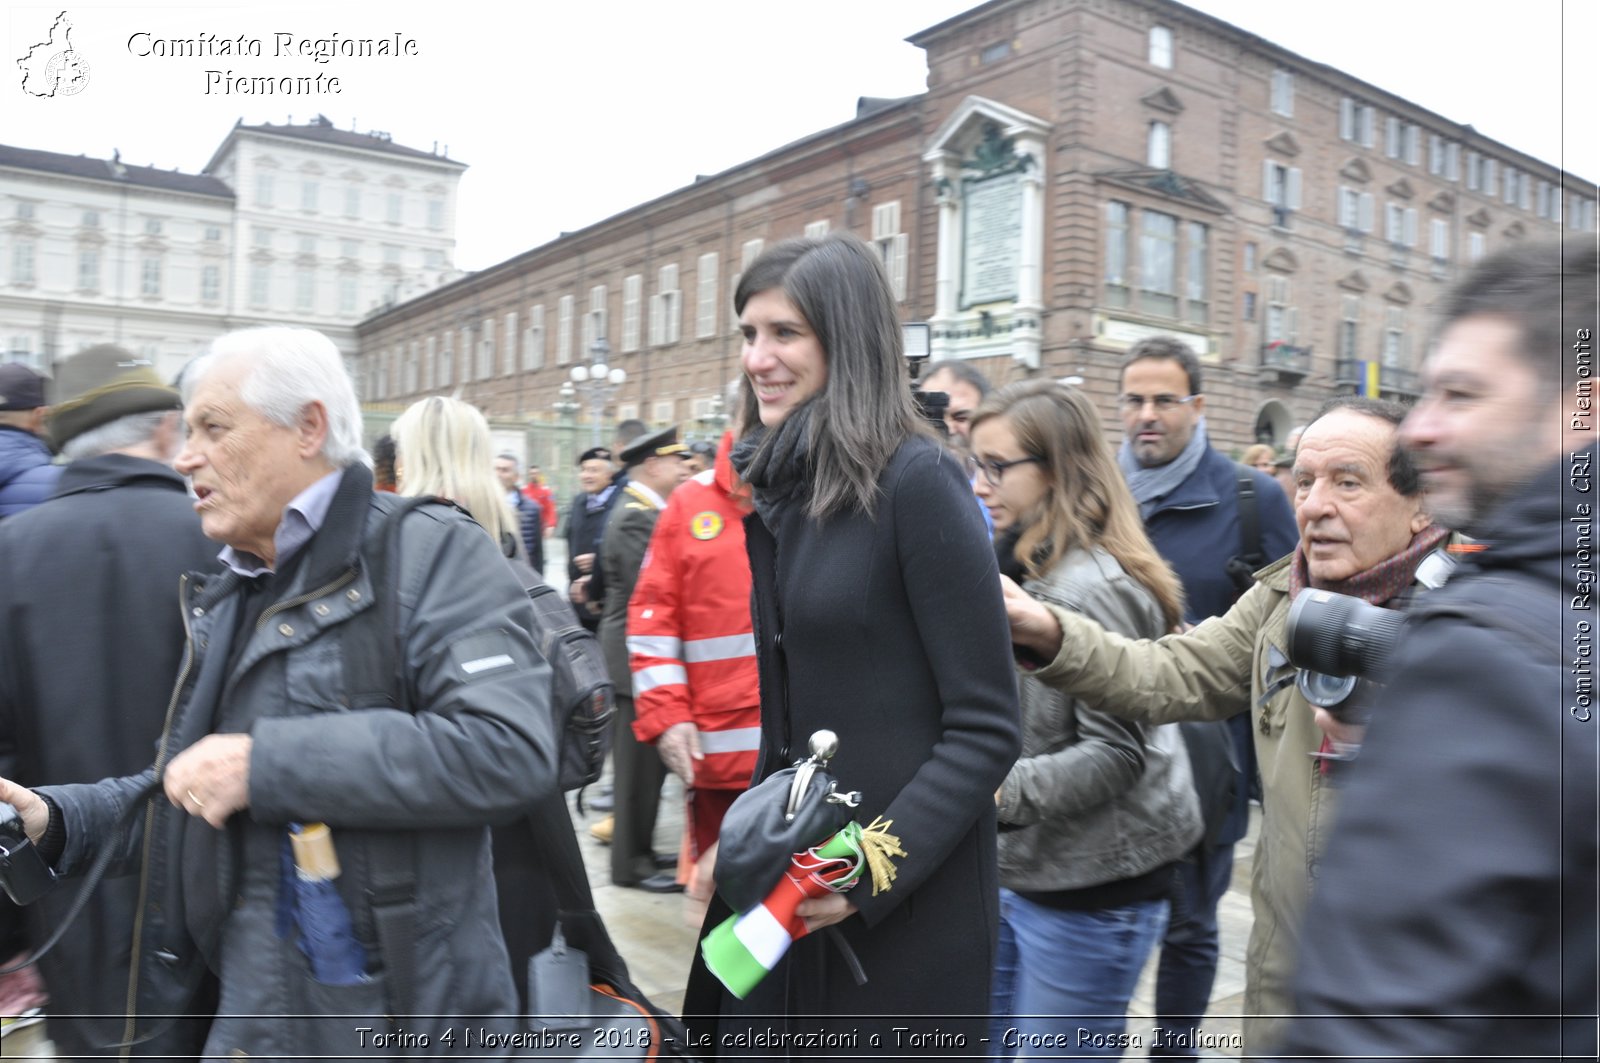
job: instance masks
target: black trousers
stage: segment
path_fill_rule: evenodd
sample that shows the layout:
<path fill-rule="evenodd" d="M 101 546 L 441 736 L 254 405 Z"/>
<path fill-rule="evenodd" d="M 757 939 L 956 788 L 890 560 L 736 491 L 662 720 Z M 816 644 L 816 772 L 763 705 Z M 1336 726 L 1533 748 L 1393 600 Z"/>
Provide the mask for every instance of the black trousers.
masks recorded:
<path fill-rule="evenodd" d="M 656 874 L 652 842 L 666 770 L 655 747 L 636 740 L 632 727 L 635 718 L 634 699 L 619 694 L 616 698 L 612 754 L 614 777 L 614 830 L 611 845 L 611 870 L 613 884 L 631 885 Z"/>

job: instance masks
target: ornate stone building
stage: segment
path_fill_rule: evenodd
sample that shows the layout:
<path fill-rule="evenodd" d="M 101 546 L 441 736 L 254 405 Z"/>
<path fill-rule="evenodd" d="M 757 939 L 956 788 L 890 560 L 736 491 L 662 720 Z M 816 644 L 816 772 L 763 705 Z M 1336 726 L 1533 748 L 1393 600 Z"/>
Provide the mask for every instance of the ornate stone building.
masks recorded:
<path fill-rule="evenodd" d="M 602 413 L 709 430 L 716 424 L 716 395 L 738 366 L 731 296 L 740 271 L 769 243 L 846 227 L 880 248 L 908 322 L 928 322 L 934 357 L 973 358 L 997 382 L 1032 373 L 1079 379 L 1114 422 L 1111 399 L 1125 350 L 1143 336 L 1167 332 L 1185 338 L 1204 359 L 1212 435 L 1222 447 L 1281 438 L 1331 393 L 1359 388 L 1410 397 L 1434 298 L 1464 266 L 1507 242 L 1595 229 L 1594 185 L 1380 89 L 1182 5 L 1164 0 L 994 0 L 909 38 L 928 54 L 927 92 L 904 100 L 861 100 L 856 117 L 368 318 L 360 326 L 359 378 L 368 399 L 402 402 L 426 392 L 458 391 L 496 417 L 541 420 L 573 405 L 561 386 L 597 350 L 628 375 Z"/>
<path fill-rule="evenodd" d="M 200 175 L 187 174 L 109 160 L 0 146 L 0 346 L 5 360 L 22 360 L 48 371 L 56 361 L 97 342 L 118 342 L 149 359 L 168 377 L 219 333 L 235 327 L 292 321 L 323 330 L 351 355 L 356 351 L 355 322 L 368 313 L 460 276 L 453 268 L 455 193 L 465 165 L 437 153 L 397 145 L 385 134 L 337 130 L 321 116 L 304 125 L 235 125 Z"/>

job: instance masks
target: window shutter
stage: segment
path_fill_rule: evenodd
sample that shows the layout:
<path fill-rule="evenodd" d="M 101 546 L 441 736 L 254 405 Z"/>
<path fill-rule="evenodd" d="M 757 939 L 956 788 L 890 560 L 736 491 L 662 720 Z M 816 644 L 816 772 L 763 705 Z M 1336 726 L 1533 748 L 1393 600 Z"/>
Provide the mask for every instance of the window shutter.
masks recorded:
<path fill-rule="evenodd" d="M 1418 240 L 1418 211 L 1414 208 L 1407 208 L 1404 213 L 1404 242 L 1407 247 L 1416 247 Z"/>
<path fill-rule="evenodd" d="M 905 301 L 907 294 L 907 257 L 908 235 L 900 232 L 891 238 L 891 250 L 889 268 L 889 275 L 892 290 L 897 301 Z"/>
<path fill-rule="evenodd" d="M 1297 167 L 1289 167 L 1288 172 L 1287 195 L 1287 207 L 1291 210 L 1298 210 L 1301 206 L 1301 170 Z"/>
<path fill-rule="evenodd" d="M 1359 211 L 1358 227 L 1362 232 L 1370 234 L 1375 229 L 1375 196 L 1371 193 L 1362 193 L 1359 200 L 1358 213 Z"/>

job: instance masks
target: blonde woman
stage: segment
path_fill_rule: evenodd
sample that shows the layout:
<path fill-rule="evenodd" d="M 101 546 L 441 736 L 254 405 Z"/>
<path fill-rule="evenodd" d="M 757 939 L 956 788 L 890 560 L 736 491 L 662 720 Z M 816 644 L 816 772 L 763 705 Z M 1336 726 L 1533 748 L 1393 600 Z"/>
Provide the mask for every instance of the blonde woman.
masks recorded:
<path fill-rule="evenodd" d="M 390 431 L 395 441 L 397 493 L 408 496 L 431 495 L 452 500 L 473 516 L 508 556 L 523 559 L 525 554 L 518 537 L 518 519 L 505 500 L 505 493 L 494 473 L 495 453 L 486 420 L 477 408 L 454 398 L 432 396 L 411 404 L 394 423 Z"/>
<path fill-rule="evenodd" d="M 1025 675 L 1021 682 L 1023 751 L 996 795 L 1000 823 L 1001 941 L 994 980 L 992 1041 L 1000 1055 L 1055 1054 L 1064 1043 L 1082 1055 L 1120 1055 L 1125 1011 L 1139 973 L 1165 927 L 1175 866 L 1201 837 L 1201 818 L 1181 737 L 1176 730 L 1128 723 Z M 1100 416 L 1081 393 L 1052 382 L 1028 381 L 1007 386 L 984 401 L 970 418 L 977 493 L 993 517 L 1001 570 L 1034 596 L 1080 612 L 1112 630 L 1136 638 L 1158 638 L 1182 618 L 1181 585 L 1144 534 L 1138 510 L 1104 438 Z"/>

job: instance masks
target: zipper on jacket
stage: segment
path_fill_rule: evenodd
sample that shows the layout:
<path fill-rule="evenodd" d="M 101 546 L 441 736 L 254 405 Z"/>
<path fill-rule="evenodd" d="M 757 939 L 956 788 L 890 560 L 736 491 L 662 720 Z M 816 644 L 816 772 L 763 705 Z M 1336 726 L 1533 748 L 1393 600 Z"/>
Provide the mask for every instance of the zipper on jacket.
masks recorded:
<path fill-rule="evenodd" d="M 142 945 L 143 916 L 148 895 L 150 850 L 157 796 L 153 794 L 147 801 L 141 855 L 140 881 L 131 940 L 130 970 L 126 1006 L 127 1018 L 122 1040 L 125 1046 L 119 1052 L 120 1058 L 130 1058 L 137 1022 L 136 1003 Z M 176 708 L 194 661 L 194 639 L 186 595 L 189 577 L 185 574 L 180 576 L 180 610 L 185 632 L 185 646 L 180 668 L 165 715 L 161 742 L 155 764 L 158 779 L 165 766 Z"/>
<path fill-rule="evenodd" d="M 321 588 L 276 603 L 264 610 L 258 619 L 256 625 L 257 632 L 263 630 L 272 617 L 282 612 L 331 593 L 355 579 L 357 575 L 357 568 L 349 568 L 343 575 Z"/>

